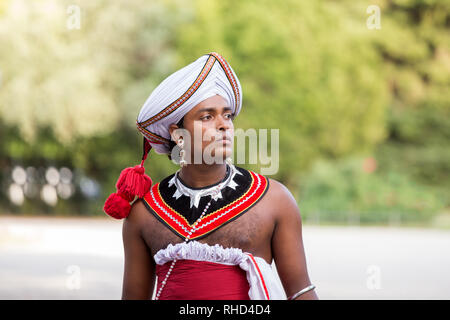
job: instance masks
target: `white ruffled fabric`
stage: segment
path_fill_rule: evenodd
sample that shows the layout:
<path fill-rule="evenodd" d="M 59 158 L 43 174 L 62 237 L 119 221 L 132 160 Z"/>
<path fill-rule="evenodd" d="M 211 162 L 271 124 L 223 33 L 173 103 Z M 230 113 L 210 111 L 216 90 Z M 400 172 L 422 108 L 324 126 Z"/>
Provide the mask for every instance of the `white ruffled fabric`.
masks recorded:
<path fill-rule="evenodd" d="M 196 241 L 192 241 L 187 243 L 169 244 L 167 248 L 159 250 L 154 257 L 156 264 L 161 265 L 174 260 L 189 260 L 204 261 L 229 265 L 237 265 L 246 272 L 247 279 L 249 283 L 249 296 L 251 300 L 286 300 L 286 296 L 279 278 L 272 266 L 263 259 L 259 257 L 255 257 L 248 253 L 244 253 L 240 248 L 225 248 L 217 244 L 213 246 Z"/>

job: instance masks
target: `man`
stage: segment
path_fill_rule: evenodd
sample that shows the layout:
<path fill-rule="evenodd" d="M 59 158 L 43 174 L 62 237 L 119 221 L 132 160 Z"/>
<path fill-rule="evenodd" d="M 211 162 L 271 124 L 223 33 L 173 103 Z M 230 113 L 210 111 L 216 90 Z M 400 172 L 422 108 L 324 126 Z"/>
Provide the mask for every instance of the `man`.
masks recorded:
<path fill-rule="evenodd" d="M 287 188 L 277 181 L 233 165 L 229 160 L 233 147 L 233 120 L 242 108 L 242 90 L 235 73 L 223 57 L 216 53 L 210 53 L 171 75 L 154 90 L 142 108 L 137 121 L 138 129 L 145 135 L 144 155 L 142 164 L 123 173 L 117 185 L 118 191 L 105 203 L 105 212 L 117 218 L 126 217 L 123 226 L 123 238 L 125 254 L 125 264 L 122 299 L 150 299 L 154 291 L 155 277 L 157 276 L 155 299 L 286 299 L 318 299 L 309 279 L 302 240 L 302 227 L 300 213 L 294 198 Z M 150 188 L 151 180 L 143 175 L 143 164 L 150 147 L 163 154 L 179 155 L 180 170 Z M 271 268 L 271 261 L 275 262 L 281 284 Z M 132 201 L 136 194 L 140 199 L 130 207 L 126 204 Z"/>

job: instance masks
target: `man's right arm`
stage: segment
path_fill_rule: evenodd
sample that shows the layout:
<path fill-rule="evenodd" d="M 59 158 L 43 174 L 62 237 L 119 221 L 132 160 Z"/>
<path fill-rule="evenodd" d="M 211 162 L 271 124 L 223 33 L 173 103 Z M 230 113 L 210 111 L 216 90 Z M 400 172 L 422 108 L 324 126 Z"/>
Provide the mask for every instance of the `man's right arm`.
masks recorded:
<path fill-rule="evenodd" d="M 128 299 L 137 300 L 151 299 L 154 287 L 155 273 L 155 265 L 148 247 L 141 235 L 141 227 L 146 213 L 145 208 L 141 201 L 137 201 L 132 207 L 130 214 L 125 220 L 124 218 L 122 233 L 125 257 L 122 296 L 123 301 Z"/>

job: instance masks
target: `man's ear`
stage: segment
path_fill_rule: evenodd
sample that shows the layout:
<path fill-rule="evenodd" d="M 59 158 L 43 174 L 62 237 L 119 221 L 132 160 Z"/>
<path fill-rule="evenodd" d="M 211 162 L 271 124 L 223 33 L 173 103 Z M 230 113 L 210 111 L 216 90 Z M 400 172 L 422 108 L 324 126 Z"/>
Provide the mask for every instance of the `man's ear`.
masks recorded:
<path fill-rule="evenodd" d="M 170 124 L 169 129 L 169 131 L 171 138 L 173 141 L 177 141 L 177 137 L 174 136 L 174 131 L 179 128 L 176 124 Z"/>

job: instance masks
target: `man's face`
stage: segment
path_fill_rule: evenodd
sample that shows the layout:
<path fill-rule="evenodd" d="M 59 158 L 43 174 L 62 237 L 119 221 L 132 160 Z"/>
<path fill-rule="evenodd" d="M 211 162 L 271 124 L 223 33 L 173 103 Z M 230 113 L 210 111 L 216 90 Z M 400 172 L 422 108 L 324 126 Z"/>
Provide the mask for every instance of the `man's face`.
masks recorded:
<path fill-rule="evenodd" d="M 227 104 L 225 99 L 218 95 L 216 95 L 201 102 L 185 115 L 183 124 L 183 128 L 187 130 L 191 136 L 190 141 L 190 148 L 187 146 L 191 156 L 189 162 L 189 152 L 186 153 L 186 160 L 190 163 L 197 163 L 200 161 L 203 163 L 222 163 L 227 157 L 231 157 L 233 150 L 233 145 L 234 127 L 232 121 L 234 117 L 232 110 Z M 188 138 L 185 142 L 189 142 Z M 194 152 L 196 154 L 194 159 Z"/>

